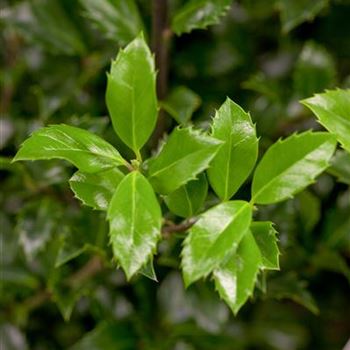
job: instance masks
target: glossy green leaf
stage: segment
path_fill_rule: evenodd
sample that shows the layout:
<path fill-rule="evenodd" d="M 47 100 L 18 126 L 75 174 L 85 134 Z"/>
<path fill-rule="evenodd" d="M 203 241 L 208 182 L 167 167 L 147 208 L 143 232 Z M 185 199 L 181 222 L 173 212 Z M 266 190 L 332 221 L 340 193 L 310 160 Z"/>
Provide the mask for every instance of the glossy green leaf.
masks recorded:
<path fill-rule="evenodd" d="M 221 264 L 237 247 L 242 238 L 248 230 L 250 225 L 252 212 L 249 203 L 242 201 L 228 201 L 220 204 L 212 208 L 201 215 L 199 219 L 191 228 L 188 235 L 185 240 L 182 252 L 182 266 L 185 285 L 187 286 L 199 279 L 206 276 Z"/>
<path fill-rule="evenodd" d="M 283 140 L 279 140 L 269 148 L 262 158 L 255 171 L 252 186 L 252 194 L 254 202 L 260 204 L 266 204 L 279 202 L 291 197 L 305 188 L 314 182 L 316 177 L 328 167 L 329 161 L 335 149 L 335 141 L 330 134 L 323 132 L 312 132 L 308 131 L 300 134 L 295 134 Z"/>
<path fill-rule="evenodd" d="M 142 35 L 133 40 L 125 49 L 120 50 L 117 57 L 112 63 L 108 79 L 106 95 L 106 101 L 114 129 L 123 142 L 137 154 L 139 150 L 146 142 L 154 129 L 157 117 L 156 78 L 154 59 Z"/>
<path fill-rule="evenodd" d="M 306 21 L 311 21 L 317 16 L 319 12 L 327 6 L 329 0 L 280 0 L 279 3 L 280 13 L 282 25 L 282 30 L 286 33 L 290 31 L 301 24 Z"/>
<path fill-rule="evenodd" d="M 132 327 L 128 324 L 113 322 L 112 323 L 102 322 L 96 328 L 89 332 L 84 335 L 73 347 L 68 349 L 73 350 L 132 350 L 137 348 L 137 344 L 138 340 L 136 335 Z"/>
<path fill-rule="evenodd" d="M 213 274 L 216 288 L 220 296 L 230 307 L 234 314 L 236 314 L 250 296 L 252 295 L 255 283 L 261 263 L 261 257 L 259 248 L 251 232 L 247 232 L 242 239 L 237 250 L 230 258 L 227 262 L 215 270 Z"/>
<path fill-rule="evenodd" d="M 162 194 L 168 194 L 174 191 L 191 180 L 195 179 L 197 175 L 208 167 L 211 161 L 222 144 L 219 140 L 191 128 L 176 128 L 170 135 L 158 154 L 148 162 L 148 169 L 149 179 L 156 191 Z"/>
<path fill-rule="evenodd" d="M 336 73 L 336 69 L 334 61 L 332 57 L 325 48 L 312 42 L 307 42 L 304 46 L 297 61 L 293 76 L 295 93 L 304 98 L 310 96 L 316 92 L 320 92 L 327 88 L 331 88 L 335 80 Z"/>
<path fill-rule="evenodd" d="M 261 261 L 260 268 L 264 269 L 273 270 L 279 270 L 279 251 L 277 243 L 277 238 L 276 236 L 277 232 L 274 228 L 272 222 L 253 222 L 250 227 L 251 232 L 254 238 L 260 252 L 261 257 Z"/>
<path fill-rule="evenodd" d="M 191 32 L 194 29 L 203 29 L 210 25 L 218 23 L 219 19 L 227 13 L 233 0 L 191 0 L 186 2 L 183 7 L 179 8 L 175 14 L 172 20 L 171 26 L 174 32 L 178 35 Z"/>
<path fill-rule="evenodd" d="M 144 30 L 142 21 L 138 9 L 134 0 L 80 0 L 80 2 L 85 11 L 86 17 L 93 22 L 96 26 L 107 38 L 117 42 L 121 45 L 125 45 L 135 38 L 142 30 Z"/>
<path fill-rule="evenodd" d="M 212 136 L 223 141 L 224 145 L 220 149 L 212 161 L 207 172 L 210 184 L 221 200 L 226 200 L 230 199 L 248 177 L 254 166 L 258 155 L 258 140 L 256 136 L 255 128 L 248 113 L 244 112 L 242 108 L 229 99 L 227 99 L 217 112 L 213 121 L 212 128 Z"/>
<path fill-rule="evenodd" d="M 310 98 L 300 101 L 316 115 L 320 123 L 329 131 L 336 136 L 338 141 L 340 142 L 344 149 L 350 152 L 350 89 L 344 90 L 339 89 L 335 90 L 331 90 L 321 94 L 317 94 Z"/>
<path fill-rule="evenodd" d="M 328 172 L 333 175 L 336 176 L 338 181 L 346 184 L 350 185 L 350 153 L 345 152 L 347 151 L 338 150 L 335 154 L 331 160 L 331 165 L 329 169 L 328 167 Z"/>
<path fill-rule="evenodd" d="M 198 109 L 201 103 L 201 99 L 199 95 L 198 95 L 188 88 L 184 86 L 181 86 L 174 89 L 169 95 L 161 104 L 164 109 L 176 120 L 178 124 L 184 125 L 190 120 L 192 115 L 194 111 Z"/>
<path fill-rule="evenodd" d="M 91 173 L 126 164 L 125 161 L 120 155 L 118 151 L 107 142 L 101 138 L 85 130 L 67 125 L 61 124 L 59 125 L 54 125 L 37 130 L 22 144 L 13 161 L 24 160 L 33 160 L 57 158 L 66 160 L 72 163 L 81 171 Z"/>
<path fill-rule="evenodd" d="M 161 221 L 161 212 L 159 204 L 151 186 L 145 177 L 138 172 L 131 172 L 120 183 L 112 198 L 108 211 L 108 219 L 110 223 L 110 243 L 111 241 L 114 256 L 125 272 L 129 280 L 149 259 L 156 249 L 156 244 L 160 237 Z"/>
<path fill-rule="evenodd" d="M 74 174 L 69 181 L 70 186 L 76 197 L 86 205 L 99 210 L 107 210 L 110 201 L 118 185 L 125 175 L 117 168 L 113 168 L 102 172 L 91 174 L 79 171 Z"/>
<path fill-rule="evenodd" d="M 173 192 L 169 195 L 165 197 L 165 202 L 171 212 L 181 217 L 187 218 L 197 214 L 203 205 L 207 195 L 208 189 L 208 185 L 205 174 L 200 174 L 196 180 L 193 180 L 182 186 Z"/>

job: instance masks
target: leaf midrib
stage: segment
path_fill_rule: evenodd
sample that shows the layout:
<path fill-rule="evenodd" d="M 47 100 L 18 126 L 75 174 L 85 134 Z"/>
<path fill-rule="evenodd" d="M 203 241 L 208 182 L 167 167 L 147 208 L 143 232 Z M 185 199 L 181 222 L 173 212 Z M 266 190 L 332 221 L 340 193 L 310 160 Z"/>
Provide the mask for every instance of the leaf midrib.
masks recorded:
<path fill-rule="evenodd" d="M 287 172 L 293 167 L 299 163 L 305 161 L 306 156 L 309 155 L 314 152 L 319 148 L 328 142 L 330 141 L 328 140 L 326 140 L 319 145 L 310 152 L 309 152 L 301 159 L 289 166 L 284 170 L 265 184 L 252 198 L 252 202 L 255 202 L 256 198 L 264 191 L 265 191 L 267 187 L 269 187 L 279 178 Z"/>
<path fill-rule="evenodd" d="M 212 148 L 214 148 L 214 145 L 210 145 L 207 149 L 203 149 L 203 148 L 191 153 L 186 155 L 186 156 L 179 159 L 178 159 L 170 164 L 158 170 L 152 174 L 151 172 L 150 177 L 150 178 L 154 177 L 158 177 L 159 175 L 160 174 L 166 171 L 170 168 L 178 164 L 195 155 L 199 153 L 208 153 L 207 151 Z M 212 156 L 212 154 L 211 153 L 208 157 Z M 214 154 L 216 153 L 214 152 L 213 152 Z M 203 162 L 202 160 L 201 163 Z"/>

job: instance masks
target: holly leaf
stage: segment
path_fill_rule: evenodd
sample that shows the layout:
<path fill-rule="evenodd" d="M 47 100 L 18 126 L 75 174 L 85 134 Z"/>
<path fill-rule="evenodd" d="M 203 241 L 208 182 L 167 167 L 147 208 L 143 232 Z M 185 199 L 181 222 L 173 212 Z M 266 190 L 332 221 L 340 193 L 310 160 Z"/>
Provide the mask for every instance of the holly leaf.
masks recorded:
<path fill-rule="evenodd" d="M 156 76 L 153 57 L 142 35 L 135 39 L 124 49 L 120 50 L 117 57 L 112 63 L 110 73 L 108 73 L 108 79 L 106 95 L 106 101 L 114 129 L 117 134 L 125 144 L 129 147 L 138 155 L 139 150 L 146 142 L 154 129 L 157 117 L 156 81 Z"/>
<path fill-rule="evenodd" d="M 293 271 L 282 276 L 270 280 L 267 286 L 267 297 L 271 297 L 280 300 L 286 299 L 290 299 L 299 304 L 303 306 L 313 313 L 318 315 L 319 311 L 317 304 L 314 299 L 310 293 L 307 289 L 307 284 L 304 280 L 299 280 L 297 276 Z"/>
<path fill-rule="evenodd" d="M 307 42 L 304 46 L 297 61 L 293 75 L 294 89 L 301 97 L 307 97 L 313 94 L 313 93 L 323 91 L 324 89 L 332 86 L 335 80 L 336 74 L 336 69 L 334 61 L 332 57 L 325 48 L 313 42 Z"/>
<path fill-rule="evenodd" d="M 185 3 L 183 7 L 179 8 L 175 14 L 172 20 L 171 26 L 173 31 L 178 35 L 191 32 L 194 29 L 204 29 L 210 25 L 218 23 L 219 19 L 227 13 L 233 0 L 192 0 Z"/>
<path fill-rule="evenodd" d="M 117 168 L 113 168 L 102 172 L 91 174 L 79 171 L 74 174 L 69 181 L 70 186 L 76 197 L 86 205 L 98 210 L 107 210 L 110 201 L 118 185 L 125 175 Z"/>
<path fill-rule="evenodd" d="M 182 265 L 184 280 L 186 287 L 197 280 L 206 276 L 219 266 L 236 248 L 243 237 L 249 228 L 252 212 L 249 203 L 242 201 L 232 201 L 222 203 L 214 207 L 202 214 L 197 222 L 191 228 L 188 235 L 185 240 L 182 252 Z"/>
<path fill-rule="evenodd" d="M 329 169 L 328 170 L 329 173 L 337 177 L 337 181 L 350 185 L 350 153 L 345 152 L 347 151 L 338 150 L 335 154 L 331 160 L 331 165 Z"/>
<path fill-rule="evenodd" d="M 311 21 L 317 16 L 320 11 L 328 5 L 328 0 L 279 0 L 280 15 L 282 24 L 282 29 L 284 33 L 287 33 L 304 22 L 307 21 Z"/>
<path fill-rule="evenodd" d="M 184 125 L 190 120 L 192 115 L 194 111 L 198 109 L 201 104 L 201 99 L 198 95 L 188 88 L 184 86 L 181 86 L 174 89 L 169 95 L 161 104 L 164 109 L 176 120 L 178 124 Z"/>
<path fill-rule="evenodd" d="M 24 142 L 12 161 L 27 160 L 52 159 L 55 158 L 67 160 L 77 167 L 80 170 L 87 173 L 92 173 L 118 166 L 125 165 L 125 161 L 114 147 L 101 138 L 83 129 L 78 128 L 62 124 L 42 128 L 36 131 Z"/>
<path fill-rule="evenodd" d="M 262 260 L 259 248 L 251 232 L 247 232 L 243 237 L 236 252 L 232 255 L 228 261 L 218 268 L 214 270 L 213 274 L 216 288 L 221 298 L 226 302 L 235 315 L 251 295 L 252 295 L 255 283 Z"/>
<path fill-rule="evenodd" d="M 350 89 L 344 90 L 339 89 L 335 90 L 330 90 L 320 94 L 316 94 L 312 97 L 301 101 L 301 103 L 308 107 L 316 116 L 321 125 L 322 125 L 330 132 L 335 135 L 342 146 L 346 151 L 350 152 Z"/>
<path fill-rule="evenodd" d="M 137 171 L 127 174 L 117 188 L 110 203 L 107 216 L 110 224 L 110 232 L 109 234 L 114 256 L 125 272 L 128 280 L 139 270 L 145 265 L 156 248 L 156 244 L 160 237 L 161 223 L 161 212 L 159 204 L 151 186 L 145 177 Z"/>
<path fill-rule="evenodd" d="M 212 136 L 224 142 L 224 144 L 217 153 L 211 163 L 207 172 L 210 184 L 221 200 L 226 200 L 230 199 L 248 177 L 254 166 L 257 159 L 258 151 L 258 140 L 256 136 L 256 131 L 249 114 L 231 100 L 227 99 L 217 112 L 213 121 L 212 130 Z"/>
<path fill-rule="evenodd" d="M 149 180 L 157 192 L 164 194 L 168 194 L 174 191 L 191 180 L 195 179 L 197 175 L 208 167 L 210 162 L 217 152 L 222 143 L 214 138 L 191 128 L 176 128 L 171 134 L 159 153 L 153 158 L 148 161 L 148 168 Z"/>
<path fill-rule="evenodd" d="M 330 134 L 323 132 L 312 132 L 308 131 L 300 134 L 295 134 L 283 140 L 279 140 L 267 150 L 257 167 L 254 174 L 252 186 L 252 194 L 254 202 L 260 204 L 267 204 L 279 202 L 291 197 L 313 183 L 316 177 L 324 171 L 328 167 L 330 159 L 334 152 L 336 144 L 334 138 Z"/>
<path fill-rule="evenodd" d="M 80 4 L 84 8 L 86 17 L 95 24 L 98 29 L 109 39 L 116 41 L 121 45 L 125 45 L 135 38 L 144 28 L 138 9 L 134 0 L 125 0 L 121 1 L 107 0 L 101 0 L 97 1 L 93 0 L 80 0 Z"/>
<path fill-rule="evenodd" d="M 279 270 L 279 255 L 280 255 L 277 243 L 277 238 L 276 236 L 277 232 L 274 228 L 272 222 L 253 222 L 250 227 L 251 232 L 260 252 L 261 258 L 260 268 L 270 270 Z"/>
<path fill-rule="evenodd" d="M 197 179 L 189 182 L 185 185 L 181 187 L 164 198 L 166 204 L 170 211 L 178 216 L 186 218 L 190 217 L 198 213 L 203 205 L 207 195 L 208 189 L 208 185 L 205 174 L 200 174 Z"/>
<path fill-rule="evenodd" d="M 30 261 L 34 260 L 38 253 L 43 250 L 52 239 L 53 235 L 59 232 L 59 219 L 62 214 L 62 208 L 58 203 L 47 197 L 45 197 L 39 200 L 30 202 L 23 208 L 19 214 L 17 222 L 16 229 L 19 235 L 19 242 L 22 247 L 27 258 Z"/>
<path fill-rule="evenodd" d="M 124 350 L 128 350 L 137 348 L 138 338 L 135 331 L 133 329 L 132 325 L 126 323 L 116 322 L 102 322 L 95 328 L 89 332 L 84 335 L 70 350 L 113 350 L 117 349 Z"/>

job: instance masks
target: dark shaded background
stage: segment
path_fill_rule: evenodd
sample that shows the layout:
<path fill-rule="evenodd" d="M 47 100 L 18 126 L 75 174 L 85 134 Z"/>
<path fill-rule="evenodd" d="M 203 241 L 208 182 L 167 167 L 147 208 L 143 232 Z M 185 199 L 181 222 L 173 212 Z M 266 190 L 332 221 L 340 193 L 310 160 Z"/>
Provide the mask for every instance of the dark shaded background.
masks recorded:
<path fill-rule="evenodd" d="M 183 236 L 175 235 L 161 243 L 155 263 L 159 283 L 140 276 L 127 285 L 122 272 L 115 267 L 107 241 L 107 226 L 103 214 L 81 206 L 71 193 L 67 181 L 74 170 L 67 164 L 59 161 L 9 164 L 21 142 L 39 126 L 63 122 L 88 129 L 106 138 L 127 157 L 131 154 L 115 137 L 108 118 L 104 97 L 107 71 L 111 60 L 117 54 L 120 40 L 100 30 L 86 16 L 81 2 L 68 0 L 4 1 L 0 4 L 1 52 L 1 168 L 1 260 L 0 329 L 2 350 L 23 349 L 67 349 L 76 344 L 74 349 L 173 349 L 177 350 L 208 349 L 222 350 L 249 349 L 310 349 L 329 350 L 342 349 L 350 336 L 350 268 L 350 194 L 348 185 L 337 181 L 332 172 L 322 175 L 314 185 L 294 199 L 281 204 L 261 208 L 257 218 L 273 220 L 279 233 L 281 254 L 281 271 L 260 276 L 253 299 L 234 317 L 217 296 L 210 281 L 197 283 L 185 292 L 179 271 L 179 253 Z M 320 129 L 311 113 L 299 104 L 298 100 L 332 87 L 350 87 L 350 1 L 311 1 L 320 5 L 313 21 L 305 21 L 303 15 L 310 1 L 259 1 L 242 0 L 235 2 L 220 24 L 170 39 L 168 90 L 183 84 L 200 96 L 201 104 L 193 116 L 193 123 L 206 128 L 215 110 L 228 96 L 249 111 L 257 124 L 261 153 L 276 140 L 297 130 Z M 150 3 L 146 0 L 137 2 L 149 38 L 152 13 Z M 249 198 L 249 182 L 235 197 Z M 170 1 L 170 14 L 182 1 Z M 171 118 L 167 116 L 168 125 L 172 125 Z"/>

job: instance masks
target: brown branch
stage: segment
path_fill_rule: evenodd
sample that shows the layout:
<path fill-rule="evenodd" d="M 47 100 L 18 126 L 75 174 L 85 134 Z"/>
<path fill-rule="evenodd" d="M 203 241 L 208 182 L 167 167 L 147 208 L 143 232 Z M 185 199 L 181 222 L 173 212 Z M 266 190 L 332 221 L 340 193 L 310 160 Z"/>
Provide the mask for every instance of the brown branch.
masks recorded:
<path fill-rule="evenodd" d="M 66 279 L 63 283 L 67 285 L 72 288 L 76 288 L 82 283 L 88 280 L 96 275 L 104 269 L 104 264 L 102 258 L 96 255 L 89 260 L 83 267 Z M 25 300 L 23 304 L 24 309 L 28 312 L 39 307 L 52 299 L 53 294 L 49 289 L 45 289 L 39 291 L 34 295 Z"/>
<path fill-rule="evenodd" d="M 162 227 L 162 233 L 165 238 L 168 238 L 171 234 L 176 233 L 186 232 L 197 220 L 198 219 L 193 217 L 186 220 L 179 224 L 170 224 Z"/>
<path fill-rule="evenodd" d="M 152 5 L 152 47 L 155 57 L 156 67 L 158 71 L 157 78 L 157 94 L 158 100 L 162 100 L 166 97 L 168 90 L 169 51 L 169 44 L 172 33 L 169 27 L 168 18 L 168 0 L 153 0 Z M 167 128 L 166 116 L 162 108 L 159 113 L 156 127 L 150 141 L 151 147 L 155 147 Z"/>
<path fill-rule="evenodd" d="M 99 255 L 94 256 L 80 269 L 67 278 L 63 283 L 67 285 L 72 288 L 77 288 L 81 284 L 87 281 L 95 276 L 103 270 L 105 266 L 103 259 Z M 24 309 L 28 312 L 39 307 L 52 299 L 52 292 L 46 289 L 45 290 L 41 290 L 31 297 L 25 300 L 23 304 Z M 190 218 L 178 224 L 171 223 L 163 226 L 162 230 L 162 234 L 165 238 L 169 238 L 171 234 L 176 233 L 185 232 L 196 222 L 197 218 Z"/>

